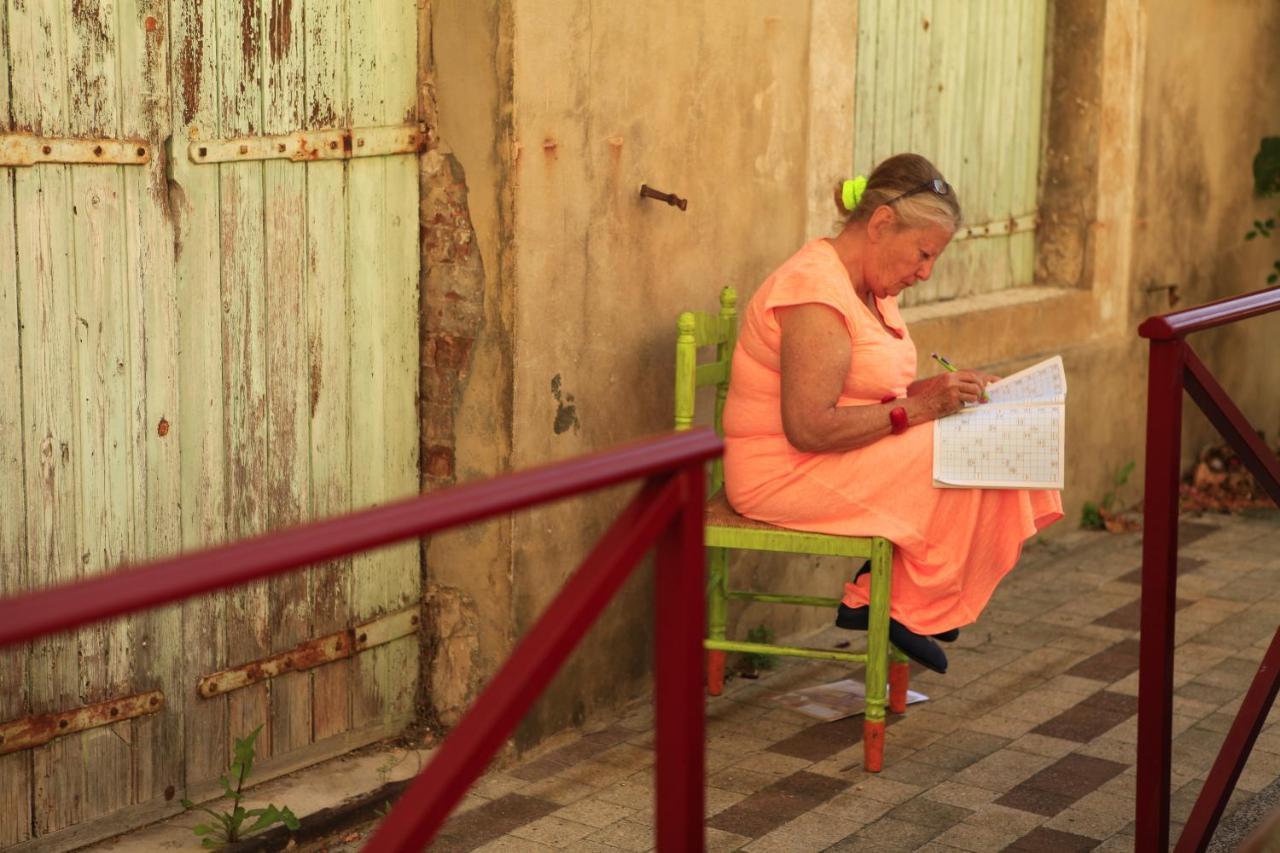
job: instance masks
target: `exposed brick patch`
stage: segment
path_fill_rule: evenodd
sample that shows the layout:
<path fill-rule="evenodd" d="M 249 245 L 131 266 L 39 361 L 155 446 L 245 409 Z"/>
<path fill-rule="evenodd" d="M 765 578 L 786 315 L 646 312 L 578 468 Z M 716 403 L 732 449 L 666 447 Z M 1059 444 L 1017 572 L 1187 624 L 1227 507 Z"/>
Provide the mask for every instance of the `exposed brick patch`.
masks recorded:
<path fill-rule="evenodd" d="M 453 484 L 457 472 L 456 459 L 455 415 L 465 387 L 472 356 L 484 329 L 485 274 L 470 217 L 466 177 L 458 160 L 452 155 L 431 149 L 421 158 L 419 219 L 421 233 L 422 295 L 421 381 L 423 486 L 427 489 Z"/>
<path fill-rule="evenodd" d="M 431 850 L 446 853 L 463 853 L 477 848 L 501 836 L 541 818 L 560 808 L 557 804 L 543 800 L 515 794 L 510 794 L 457 816 L 446 823 L 440 834 L 431 844 Z"/>
<path fill-rule="evenodd" d="M 1137 712 L 1137 697 L 1105 691 L 1099 691 L 1033 729 L 1031 733 L 1082 743 L 1088 743 L 1126 720 Z"/>
<path fill-rule="evenodd" d="M 1096 848 L 1101 842 L 1087 837 L 1044 827 L 1038 827 L 1009 846 L 1004 849 L 1013 853 L 1086 853 Z"/>
<path fill-rule="evenodd" d="M 1117 681 L 1138 670 L 1139 658 L 1139 642 L 1135 639 L 1127 639 L 1108 648 L 1077 664 L 1066 672 L 1067 675 L 1107 682 Z"/>
<path fill-rule="evenodd" d="M 834 778 L 803 771 L 799 771 L 783 778 L 710 818 L 705 824 L 709 827 L 753 838 L 758 838 L 826 802 L 848 789 L 851 783 Z"/>
<path fill-rule="evenodd" d="M 1129 765 L 1094 757 L 1072 754 L 1065 757 L 1032 775 L 995 801 L 997 804 L 1049 817 L 1056 815 L 1124 771 Z"/>

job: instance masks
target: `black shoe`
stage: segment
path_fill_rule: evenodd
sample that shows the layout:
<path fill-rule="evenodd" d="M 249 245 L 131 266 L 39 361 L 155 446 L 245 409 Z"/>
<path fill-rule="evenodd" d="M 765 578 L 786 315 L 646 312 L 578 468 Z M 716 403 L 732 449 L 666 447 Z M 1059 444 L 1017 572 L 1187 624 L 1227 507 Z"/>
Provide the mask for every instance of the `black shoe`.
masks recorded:
<path fill-rule="evenodd" d="M 889 625 L 889 641 L 912 660 L 936 672 L 946 674 L 948 663 L 945 652 L 930 638 L 911 631 L 894 619 L 890 618 Z M 864 606 L 853 609 L 842 603 L 838 607 L 836 626 L 851 630 L 867 630 L 869 622 L 869 608 Z M 959 630 L 953 629 L 957 636 Z"/>
<path fill-rule="evenodd" d="M 959 628 L 931 635 L 934 638 L 943 642 L 951 643 L 957 641 L 959 634 Z M 871 570 L 870 562 L 868 559 L 855 575 L 854 582 L 864 574 L 869 574 Z M 860 630 L 866 630 L 867 617 L 865 612 L 861 615 L 862 623 L 861 627 L 851 626 L 840 626 Z M 837 624 L 840 624 L 838 616 Z M 860 609 L 865 611 L 865 607 Z"/>

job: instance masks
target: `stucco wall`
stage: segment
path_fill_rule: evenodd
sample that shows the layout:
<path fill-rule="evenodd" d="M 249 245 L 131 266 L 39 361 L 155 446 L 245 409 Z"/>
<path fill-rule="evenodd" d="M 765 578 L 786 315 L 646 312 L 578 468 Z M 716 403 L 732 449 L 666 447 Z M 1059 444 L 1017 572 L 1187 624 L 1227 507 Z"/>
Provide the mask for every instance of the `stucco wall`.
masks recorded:
<path fill-rule="evenodd" d="M 441 136 L 465 171 L 484 272 L 484 321 L 456 411 L 456 479 L 537 465 L 670 428 L 674 316 L 683 309 L 713 309 L 721 286 L 738 287 L 742 305 L 769 271 L 827 225 L 827 187 L 847 170 L 851 154 L 855 0 L 749 0 L 728 16 L 718 2 L 595 3 L 563 0 L 432 0 L 435 87 Z M 938 349 L 966 363 L 1006 372 L 1058 351 L 1069 373 L 1067 526 L 1075 526 L 1082 501 L 1100 498 L 1116 465 L 1139 461 L 1127 498 L 1141 494 L 1146 349 L 1134 332 L 1141 317 L 1168 309 L 1165 293 L 1147 285 L 1178 282 L 1183 306 L 1256 287 L 1273 253 L 1238 239 L 1263 207 L 1249 198 L 1247 164 L 1278 103 L 1252 80 L 1275 75 L 1278 7 L 1184 1 L 1148 20 L 1140 0 L 1086 0 L 1052 5 L 1037 286 L 990 297 L 911 309 L 909 321 L 922 354 Z M 459 591 L 476 607 L 479 641 L 468 679 L 484 678 L 545 606 L 632 492 L 628 488 L 558 505 L 429 545 L 428 581 Z M 525 745 L 639 692 L 647 681 L 651 635 L 649 575 L 640 572 L 521 728 Z M 1280 404 L 1265 353 L 1276 324 L 1259 321 L 1227 335 L 1203 336 L 1206 357 L 1263 427 L 1276 428 Z M 739 578 L 785 591 L 834 593 L 848 568 L 835 561 L 746 557 L 734 562 Z M 731 632 L 767 622 L 780 637 L 826 623 L 829 613 L 757 606 L 730 610 Z M 636 196 L 641 182 L 690 199 L 687 213 Z"/>
<path fill-rule="evenodd" d="M 1268 2 L 1213 3 L 1206 0 L 1169 0 L 1149 22 L 1134 268 L 1134 302 L 1140 316 L 1167 310 L 1164 292 L 1147 288 L 1176 284 L 1182 308 L 1263 288 L 1270 263 L 1280 257 L 1280 239 L 1243 241 L 1254 219 L 1274 214 L 1280 201 L 1253 198 L 1251 165 L 1262 135 L 1280 135 L 1280 4 Z M 1280 314 L 1189 337 L 1197 352 L 1274 446 L 1280 425 Z M 1206 443 L 1220 440 L 1197 410 L 1186 408 L 1184 454 L 1187 462 Z"/>

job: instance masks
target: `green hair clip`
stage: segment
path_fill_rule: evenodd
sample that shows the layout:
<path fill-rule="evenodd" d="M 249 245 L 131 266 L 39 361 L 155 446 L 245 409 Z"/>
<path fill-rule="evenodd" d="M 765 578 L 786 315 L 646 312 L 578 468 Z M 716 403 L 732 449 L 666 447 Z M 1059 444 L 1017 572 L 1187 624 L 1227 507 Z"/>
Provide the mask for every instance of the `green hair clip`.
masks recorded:
<path fill-rule="evenodd" d="M 853 211 L 857 206 L 868 184 L 868 177 L 860 175 L 850 180 L 845 180 L 842 185 L 841 200 L 846 211 Z"/>

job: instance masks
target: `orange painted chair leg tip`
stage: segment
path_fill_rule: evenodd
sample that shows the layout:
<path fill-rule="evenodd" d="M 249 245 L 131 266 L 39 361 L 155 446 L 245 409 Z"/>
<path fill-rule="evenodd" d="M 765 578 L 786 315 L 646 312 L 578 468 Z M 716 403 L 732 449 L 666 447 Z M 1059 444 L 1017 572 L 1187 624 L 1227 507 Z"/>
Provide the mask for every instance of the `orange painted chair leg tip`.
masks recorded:
<path fill-rule="evenodd" d="M 725 653 L 720 651 L 708 652 L 707 667 L 707 680 L 708 692 L 713 696 L 721 695 L 723 688 L 725 661 Z"/>
<path fill-rule="evenodd" d="M 864 764 L 866 772 L 881 772 L 883 760 L 885 722 L 881 721 L 876 722 L 870 721 L 864 721 Z"/>
<path fill-rule="evenodd" d="M 909 682 L 909 664 L 895 662 L 890 665 L 889 682 L 889 709 L 892 713 L 899 714 L 905 713 L 907 704 L 907 694 Z"/>

